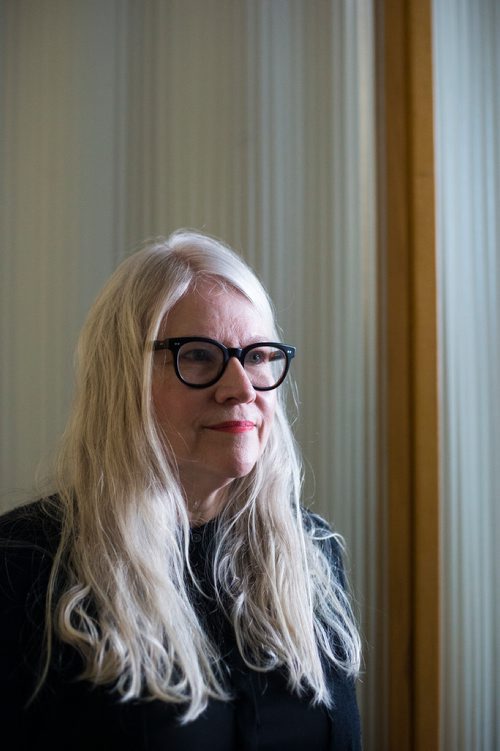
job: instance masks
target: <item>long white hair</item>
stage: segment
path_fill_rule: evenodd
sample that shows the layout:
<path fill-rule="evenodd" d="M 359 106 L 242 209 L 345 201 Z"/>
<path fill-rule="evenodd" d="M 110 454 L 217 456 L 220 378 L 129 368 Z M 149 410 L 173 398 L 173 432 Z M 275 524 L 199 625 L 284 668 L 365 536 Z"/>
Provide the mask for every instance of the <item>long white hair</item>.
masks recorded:
<path fill-rule="evenodd" d="M 150 243 L 124 261 L 111 277 L 92 308 L 81 334 L 77 352 L 77 388 L 72 414 L 64 435 L 57 464 L 56 481 L 62 520 L 62 536 L 53 567 L 47 603 L 47 671 L 53 647 L 53 634 L 78 649 L 86 666 L 81 677 L 98 684 L 112 684 L 124 700 L 148 696 L 181 705 L 185 722 L 202 713 L 210 697 L 226 700 L 231 697 L 220 669 L 218 651 L 199 619 L 193 600 L 193 575 L 189 563 L 189 518 L 175 463 L 156 424 L 152 400 L 153 342 L 173 305 L 200 280 L 207 277 L 242 292 L 277 335 L 270 299 L 253 272 L 234 252 L 218 240 L 196 232 L 183 230 Z M 266 671 L 281 665 L 287 672 L 292 691 L 310 690 L 316 702 L 331 703 L 325 672 L 325 660 L 353 676 L 360 666 L 360 641 L 346 594 L 321 539 L 333 536 L 300 508 L 301 463 L 285 409 L 284 387 L 280 388 L 275 419 L 264 452 L 250 474 L 231 483 L 228 502 L 216 523 L 214 574 L 221 605 L 232 623 L 241 655 L 251 668 Z"/>

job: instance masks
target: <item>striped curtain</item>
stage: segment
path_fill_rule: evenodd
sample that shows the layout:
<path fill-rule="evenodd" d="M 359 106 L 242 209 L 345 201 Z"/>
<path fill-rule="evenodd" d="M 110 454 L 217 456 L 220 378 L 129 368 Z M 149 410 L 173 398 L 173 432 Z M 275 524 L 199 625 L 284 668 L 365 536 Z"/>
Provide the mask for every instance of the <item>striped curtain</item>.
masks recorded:
<path fill-rule="evenodd" d="M 442 437 L 442 751 L 492 751 L 500 747 L 500 715 L 497 704 L 500 693 L 500 561 L 498 539 L 500 524 L 500 273 L 500 4 L 495 0 L 434 0 L 434 34 L 438 244 L 441 353 Z"/>

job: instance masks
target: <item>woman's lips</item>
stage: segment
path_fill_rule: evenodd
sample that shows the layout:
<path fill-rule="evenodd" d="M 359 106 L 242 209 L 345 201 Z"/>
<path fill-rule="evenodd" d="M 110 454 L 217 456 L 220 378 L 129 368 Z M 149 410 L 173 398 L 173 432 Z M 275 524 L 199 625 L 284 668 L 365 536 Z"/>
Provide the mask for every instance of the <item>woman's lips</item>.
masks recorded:
<path fill-rule="evenodd" d="M 228 421 L 217 424 L 208 426 L 209 430 L 214 430 L 222 432 L 235 433 L 242 433 L 247 432 L 255 428 L 255 423 L 250 421 Z"/>

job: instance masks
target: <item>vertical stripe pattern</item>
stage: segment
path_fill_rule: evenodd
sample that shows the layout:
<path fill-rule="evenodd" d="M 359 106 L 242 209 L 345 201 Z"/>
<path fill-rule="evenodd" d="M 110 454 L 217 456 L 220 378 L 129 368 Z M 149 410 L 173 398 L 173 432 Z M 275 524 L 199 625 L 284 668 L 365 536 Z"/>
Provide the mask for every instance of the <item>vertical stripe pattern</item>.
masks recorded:
<path fill-rule="evenodd" d="M 500 238 L 500 7 L 496 0 L 434 0 L 434 32 L 439 278 L 441 353 L 442 435 L 443 561 L 442 574 L 442 677 L 442 749 L 488 751 L 500 746 L 500 715 L 498 711 L 500 635 L 499 549 L 498 544 L 500 484 L 499 456 L 500 450 L 500 344 L 499 329 L 500 313 L 499 260 Z"/>

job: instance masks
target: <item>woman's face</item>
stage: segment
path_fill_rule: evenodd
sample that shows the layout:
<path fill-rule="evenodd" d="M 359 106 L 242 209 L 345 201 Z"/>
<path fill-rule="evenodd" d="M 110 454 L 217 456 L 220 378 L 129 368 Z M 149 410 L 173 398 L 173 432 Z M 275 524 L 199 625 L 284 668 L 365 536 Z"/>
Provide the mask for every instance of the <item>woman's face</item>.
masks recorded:
<path fill-rule="evenodd" d="M 276 391 L 255 391 L 240 362 L 232 356 L 220 380 L 209 387 L 198 389 L 187 386 L 178 379 L 174 370 L 173 353 L 165 350 L 156 352 L 152 393 L 156 418 L 176 458 L 183 487 L 188 501 L 205 502 L 234 479 L 248 475 L 264 450 L 274 418 L 276 403 Z M 270 340 L 273 332 L 263 322 L 253 305 L 237 291 L 223 288 L 214 281 L 207 280 L 185 295 L 171 310 L 161 331 L 161 338 L 189 336 L 202 336 L 214 339 L 228 347 L 242 347 L 255 342 Z"/>

